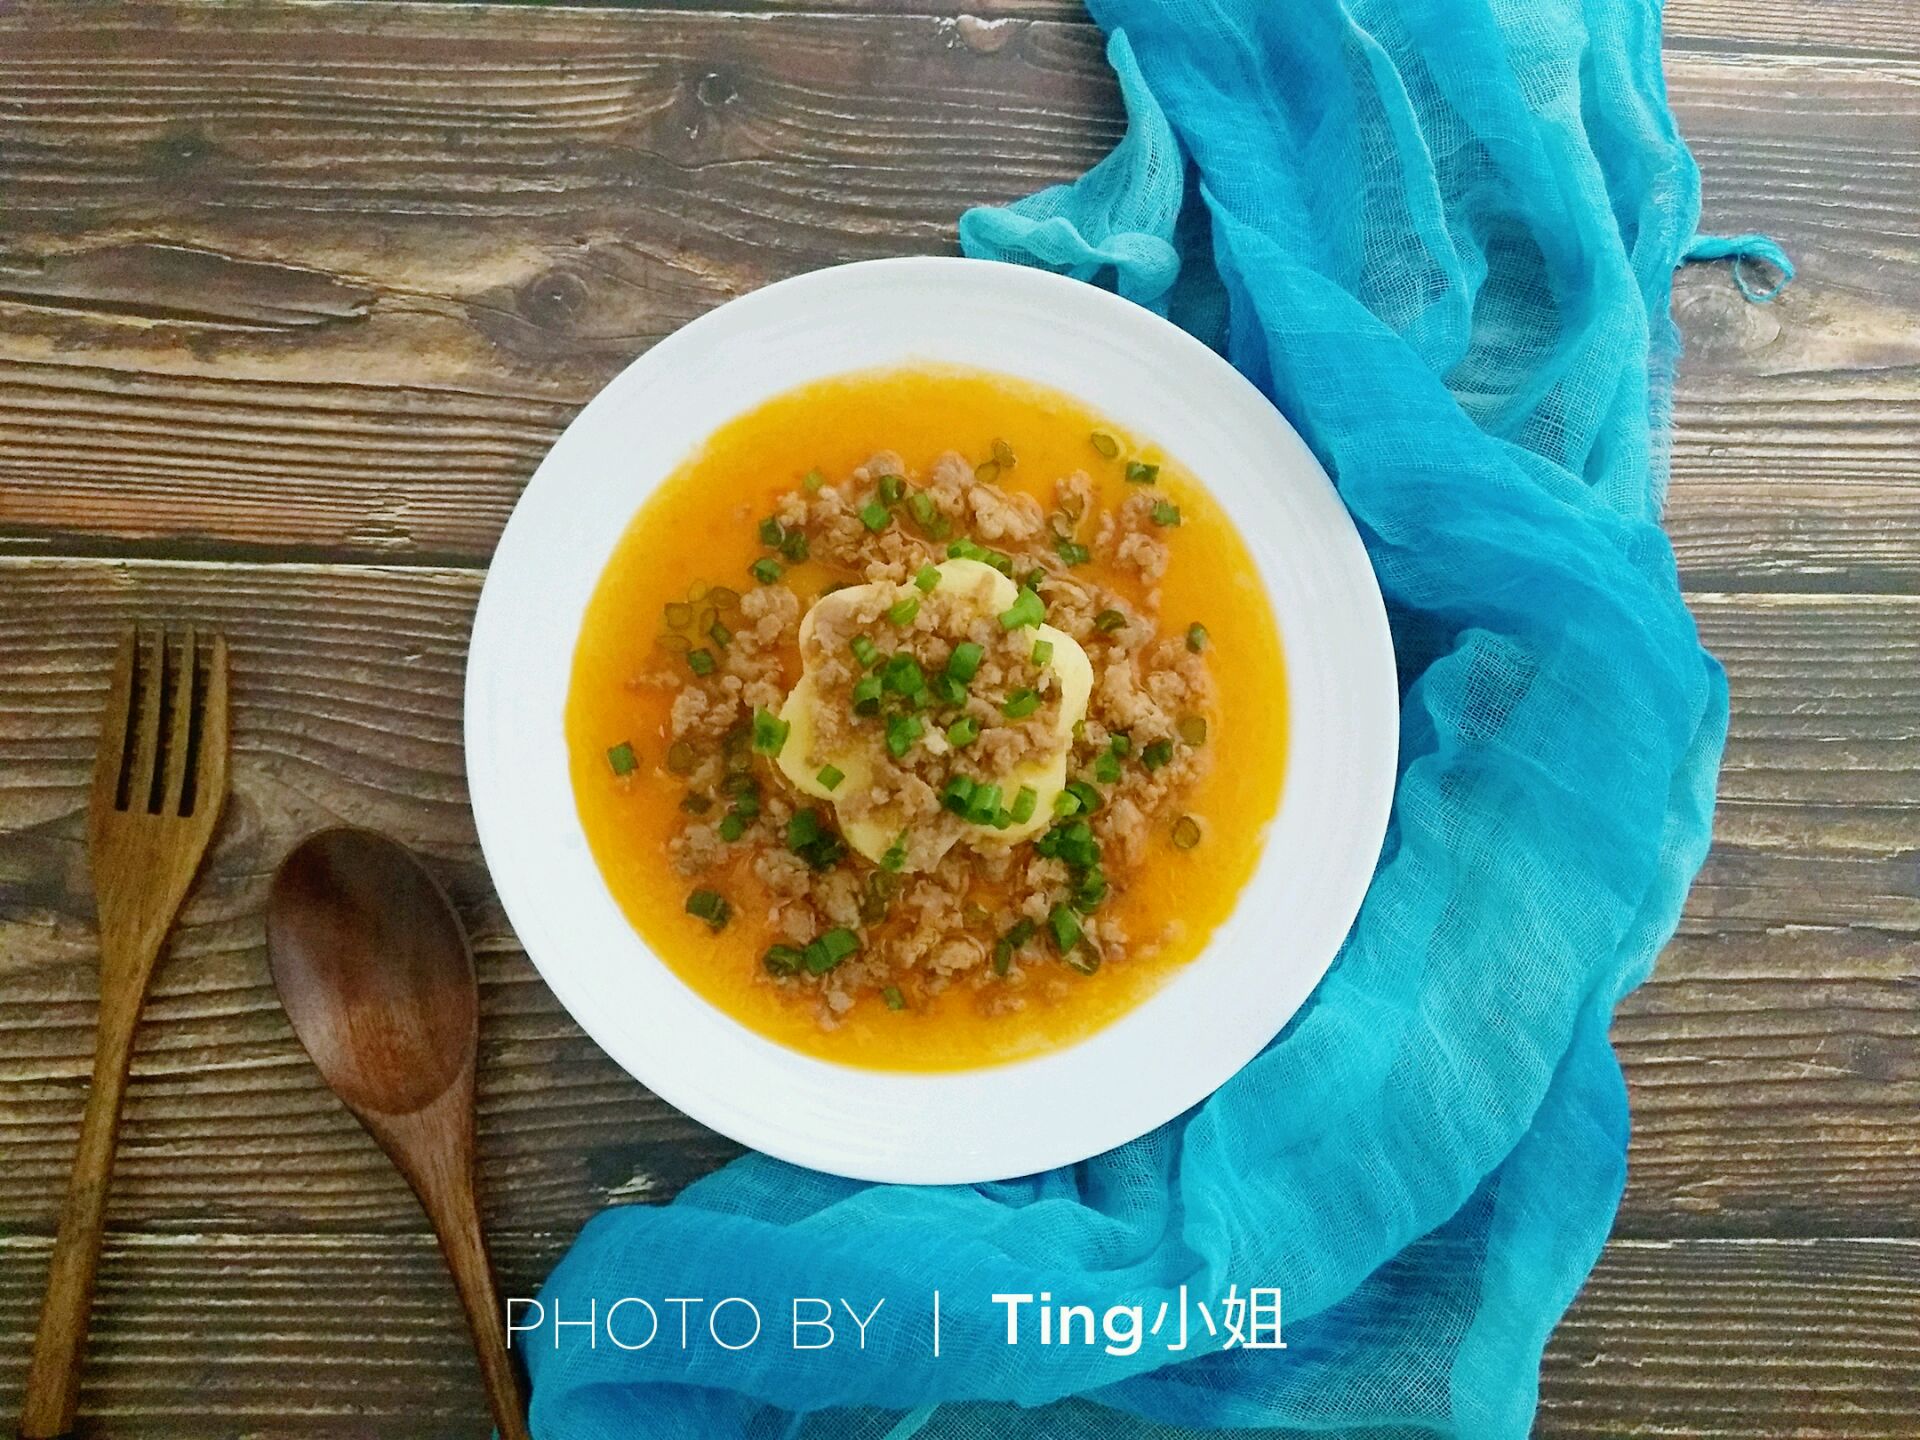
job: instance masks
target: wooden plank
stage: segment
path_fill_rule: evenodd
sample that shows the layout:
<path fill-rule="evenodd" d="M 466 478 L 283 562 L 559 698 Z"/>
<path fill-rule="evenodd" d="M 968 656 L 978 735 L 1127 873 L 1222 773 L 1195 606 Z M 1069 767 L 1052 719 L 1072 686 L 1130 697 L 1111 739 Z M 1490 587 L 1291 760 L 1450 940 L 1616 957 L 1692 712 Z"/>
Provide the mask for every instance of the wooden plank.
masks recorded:
<path fill-rule="evenodd" d="M 115 628 L 140 615 L 214 622 L 233 639 L 236 701 L 235 807 L 172 957 L 162 968 L 139 1050 L 115 1197 L 115 1222 L 376 1228 L 411 1223 L 412 1204 L 383 1162 L 309 1072 L 274 1002 L 261 953 L 261 896 L 276 858 L 303 832 L 340 819 L 408 836 L 434 858 L 482 945 L 486 1003 L 481 1123 L 495 1220 L 518 1228 L 568 1230 L 613 1196 L 664 1196 L 733 1152 L 632 1084 L 579 1033 L 514 947 L 478 859 L 461 775 L 461 673 L 478 575 L 460 570 L 0 560 L 0 692 L 16 699 L 0 710 L 0 1052 L 0 1223 L 48 1229 L 81 1106 L 92 1015 L 94 951 L 82 839 L 85 778 Z M 1638 1109 L 1627 1232 L 1818 1233 L 1868 1223 L 1884 1234 L 1920 1234 L 1920 1016 L 1912 1002 L 1920 963 L 1920 705 L 1920 600 L 1885 597 L 1701 597 L 1703 632 L 1732 664 L 1736 711 L 1716 851 L 1661 975 L 1623 1009 L 1618 1031 Z"/>
<path fill-rule="evenodd" d="M 1005 199 L 1084 169 L 1119 132 L 1114 92 L 1090 26 L 1012 20 L 984 39 L 930 17 L 320 5 L 281 8 L 20 6 L 0 17 L 0 191 L 0 546 L 15 552 L 481 561 L 525 479 L 574 409 L 650 341 L 734 293 L 835 260 L 950 249 L 957 198 Z M 1915 69 L 1835 59 L 1685 53 L 1669 61 L 1672 95 L 1706 171 L 1709 229 L 1774 229 L 1801 261 L 1806 277 L 1774 307 L 1747 307 L 1716 266 L 1682 275 L 1677 306 L 1691 345 L 1679 392 L 1671 522 L 1689 585 L 1702 589 L 1913 591 L 1920 569 L 1920 136 L 1912 122 Z M 110 68 L 119 103 L 95 104 L 102 66 Z"/>
<path fill-rule="evenodd" d="M 432 1244 L 415 1229 L 406 1234 L 315 1237 L 222 1233 L 115 1236 L 107 1245 L 83 1410 L 114 1434 L 210 1439 L 351 1434 L 417 1440 L 480 1433 L 479 1396 L 457 1311 Z M 1550 1345 L 1542 1379 L 1541 1438 L 1687 1436 L 1699 1440 L 1907 1440 L 1920 1429 L 1920 1363 L 1910 1341 L 1920 1323 L 1920 1250 L 1913 1241 L 1614 1243 Z M 17 1335 L 29 1328 L 48 1247 L 37 1237 L 0 1241 L 0 1330 Z M 566 1242 L 562 1236 L 505 1231 L 494 1238 L 505 1293 L 529 1295 Z M 15 1407 L 26 1358 L 18 1346 L 0 1351 L 0 1410 Z"/>

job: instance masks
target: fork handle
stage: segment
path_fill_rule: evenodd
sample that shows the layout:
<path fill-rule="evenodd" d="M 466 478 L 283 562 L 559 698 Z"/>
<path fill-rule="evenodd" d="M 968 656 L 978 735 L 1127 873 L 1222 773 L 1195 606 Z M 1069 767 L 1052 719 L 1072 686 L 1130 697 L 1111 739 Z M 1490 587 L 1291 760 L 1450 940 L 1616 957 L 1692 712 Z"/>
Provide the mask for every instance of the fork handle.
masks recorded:
<path fill-rule="evenodd" d="M 48 1286 L 28 1372 L 20 1433 L 24 1440 L 54 1440 L 71 1432 L 75 1421 L 80 1371 L 101 1245 L 111 1170 L 129 1070 L 138 1005 L 116 1004 L 104 993 L 92 1082 L 80 1132 L 79 1144 L 52 1254 Z"/>

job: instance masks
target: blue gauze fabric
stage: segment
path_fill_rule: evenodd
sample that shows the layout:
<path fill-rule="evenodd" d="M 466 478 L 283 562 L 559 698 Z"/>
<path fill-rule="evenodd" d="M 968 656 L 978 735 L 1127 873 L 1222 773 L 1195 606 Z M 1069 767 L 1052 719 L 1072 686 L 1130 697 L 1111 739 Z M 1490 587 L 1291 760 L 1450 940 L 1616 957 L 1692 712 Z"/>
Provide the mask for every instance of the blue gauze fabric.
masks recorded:
<path fill-rule="evenodd" d="M 1131 119 L 1120 148 L 1079 182 L 961 221 L 967 251 L 1105 281 L 1203 335 L 1273 399 L 1324 462 L 1363 535 L 1389 606 L 1403 683 L 1403 749 L 1391 828 L 1361 915 L 1333 969 L 1282 1037 L 1207 1101 L 1157 1133 L 1070 1169 L 1002 1184 L 918 1189 L 863 1186 L 749 1155 L 660 1208 L 618 1207 L 589 1224 L 540 1297 L 571 1320 L 622 1296 L 748 1297 L 769 1317 L 762 1343 L 731 1354 L 708 1342 L 696 1309 L 686 1352 L 667 1308 L 664 1342 L 631 1352 L 573 1339 L 529 1351 L 540 1437 L 1167 1437 L 1216 1427 L 1517 1440 L 1529 1431 L 1544 1340 L 1600 1253 L 1622 1188 L 1628 1114 L 1606 1027 L 1618 998 L 1646 975 L 1705 852 L 1728 705 L 1722 672 L 1700 646 L 1659 524 L 1674 337 L 1669 282 L 1694 233 L 1698 179 L 1662 92 L 1657 9 L 1608 0 L 1095 0 Z M 1175 1303 L 1182 1284 L 1218 1318 L 1229 1287 L 1282 1286 L 1286 1350 L 1227 1348 L 1195 1322 L 1188 1352 L 1168 1353 L 1170 1330 L 1128 1357 L 1081 1345 L 1008 1347 L 993 1292 L 1038 1292 L 1089 1305 Z M 795 1353 L 785 1328 L 793 1295 L 886 1299 L 865 1348 Z M 931 1357 L 929 1296 L 943 1292 L 944 1353 Z"/>

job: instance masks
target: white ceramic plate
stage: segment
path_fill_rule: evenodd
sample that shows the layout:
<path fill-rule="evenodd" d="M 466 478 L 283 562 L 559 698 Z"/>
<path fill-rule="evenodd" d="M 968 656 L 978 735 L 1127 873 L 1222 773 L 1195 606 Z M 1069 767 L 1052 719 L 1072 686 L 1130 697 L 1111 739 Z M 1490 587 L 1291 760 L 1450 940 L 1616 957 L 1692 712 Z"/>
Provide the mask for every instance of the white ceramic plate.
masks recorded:
<path fill-rule="evenodd" d="M 1210 1094 L 1279 1032 L 1323 974 L 1356 914 L 1378 854 L 1392 793 L 1397 737 L 1396 675 L 1381 597 L 1356 531 L 1319 464 L 1274 408 L 1222 359 L 1166 321 L 1090 285 L 999 263 L 927 258 L 860 263 L 804 275 L 740 298 L 698 319 L 627 367 L 573 421 L 534 475 L 508 523 L 481 597 L 469 658 L 465 737 L 473 807 L 490 872 L 520 941 L 571 1015 L 628 1072 L 685 1113 L 743 1144 L 824 1171 L 881 1181 L 943 1183 L 1005 1178 L 1078 1161 L 1147 1132 Z M 1246 541 L 1270 594 L 1289 669 L 1290 755 L 1282 798 L 1254 876 L 1205 951 L 1144 1003 L 1078 1044 L 1025 1061 L 966 1072 L 912 1074 L 856 1069 L 801 1055 L 748 1030 L 688 990 L 632 930 L 603 881 L 576 814 L 562 720 L 578 627 L 612 548 L 649 492 L 722 424 L 774 395 L 833 373 L 919 361 L 990 369 L 1066 391 L 1167 449 L 1219 499 Z"/>

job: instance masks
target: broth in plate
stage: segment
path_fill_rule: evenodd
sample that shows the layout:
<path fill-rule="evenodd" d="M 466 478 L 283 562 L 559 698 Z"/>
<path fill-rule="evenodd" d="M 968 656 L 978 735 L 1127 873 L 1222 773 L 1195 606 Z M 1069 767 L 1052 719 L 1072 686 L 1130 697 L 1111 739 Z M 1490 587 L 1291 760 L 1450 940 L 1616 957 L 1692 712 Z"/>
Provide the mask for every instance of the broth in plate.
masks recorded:
<path fill-rule="evenodd" d="M 984 372 L 915 366 L 838 376 L 780 395 L 724 426 L 649 497 L 618 544 L 589 604 L 574 657 L 565 718 L 570 775 L 584 833 L 612 895 L 647 945 L 697 994 L 747 1027 L 808 1055 L 880 1070 L 956 1070 L 1015 1060 L 1074 1042 L 1123 1014 L 1204 947 L 1253 871 L 1287 766 L 1287 689 L 1279 637 L 1261 578 L 1232 524 L 1199 483 L 1146 437 L 1058 392 Z"/>

